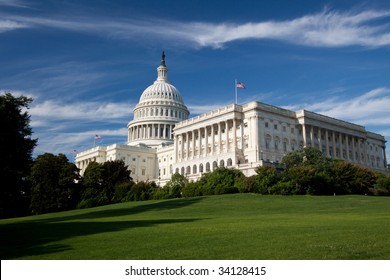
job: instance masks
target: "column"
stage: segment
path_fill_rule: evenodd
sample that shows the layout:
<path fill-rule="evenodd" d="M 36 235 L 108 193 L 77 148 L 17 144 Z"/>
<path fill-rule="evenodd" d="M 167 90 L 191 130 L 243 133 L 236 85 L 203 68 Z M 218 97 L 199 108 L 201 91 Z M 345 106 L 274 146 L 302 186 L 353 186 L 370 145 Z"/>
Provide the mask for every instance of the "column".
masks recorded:
<path fill-rule="evenodd" d="M 190 158 L 189 157 L 189 150 L 190 146 L 189 141 L 189 132 L 186 132 L 186 159 Z"/>
<path fill-rule="evenodd" d="M 334 158 L 338 157 L 336 155 L 336 146 L 335 135 L 335 131 L 332 131 L 332 139 L 333 145 L 332 143 L 333 147 L 333 158 Z"/>
<path fill-rule="evenodd" d="M 204 128 L 205 132 L 205 144 L 204 155 L 207 156 L 208 152 L 208 135 L 207 126 Z"/>
<path fill-rule="evenodd" d="M 347 153 L 346 157 L 348 161 L 350 161 L 349 150 L 349 136 L 347 135 L 345 135 L 346 147 L 346 155 Z"/>
<path fill-rule="evenodd" d="M 201 130 L 199 127 L 198 132 L 198 159 L 201 155 L 201 142 L 202 144 L 201 139 Z"/>
<path fill-rule="evenodd" d="M 327 128 L 325 131 L 325 135 L 326 139 L 325 138 L 326 142 L 326 153 L 327 157 L 330 157 L 329 142 L 329 136 Z"/>
<path fill-rule="evenodd" d="M 322 143 L 321 134 L 322 132 L 320 127 L 318 127 L 318 141 L 319 149 L 321 152 L 322 153 L 323 153 L 322 148 Z"/>
<path fill-rule="evenodd" d="M 226 120 L 225 123 L 225 137 L 226 135 L 225 139 L 226 138 L 225 142 L 226 144 L 225 143 L 226 148 L 226 152 L 229 152 L 229 133 L 228 120 Z"/>
<path fill-rule="evenodd" d="M 174 148 L 175 162 L 179 161 L 178 160 L 178 135 L 175 134 L 174 137 Z"/>
<path fill-rule="evenodd" d="M 364 155 L 363 160 L 364 158 L 364 163 L 367 165 L 369 165 L 369 159 L 367 157 L 367 143 L 363 138 L 364 150 Z"/>
<path fill-rule="evenodd" d="M 306 147 L 307 145 L 306 132 L 306 128 L 305 124 L 302 124 L 302 130 L 303 142 L 303 146 Z"/>
<path fill-rule="evenodd" d="M 342 138 L 342 133 L 339 133 L 339 150 L 340 158 L 343 159 L 343 146 L 342 141 L 343 143 Z"/>
<path fill-rule="evenodd" d="M 244 139 L 244 124 L 242 119 L 240 126 L 240 130 L 241 144 L 241 149 L 244 149 L 244 142 L 245 144 Z"/>
<path fill-rule="evenodd" d="M 218 152 L 220 155 L 223 151 L 221 150 L 223 150 L 222 141 L 222 135 L 221 124 L 222 123 L 218 122 Z"/>
<path fill-rule="evenodd" d="M 236 132 L 236 120 L 237 119 L 233 118 L 233 130 L 232 128 L 233 134 L 233 148 L 235 152 L 236 150 L 237 143 Z"/>
<path fill-rule="evenodd" d="M 172 139 L 172 125 L 169 125 L 169 133 L 168 131 L 169 135 L 169 139 Z"/>
<path fill-rule="evenodd" d="M 363 159 L 362 156 L 360 143 L 360 139 L 359 137 L 357 142 L 358 146 L 358 149 L 359 163 L 361 163 Z"/>
<path fill-rule="evenodd" d="M 182 132 L 181 137 L 181 159 L 184 159 L 184 135 Z"/>
<path fill-rule="evenodd" d="M 315 148 L 313 147 L 315 147 L 314 138 L 314 130 L 313 126 L 310 126 L 310 135 L 311 147 Z"/>
<path fill-rule="evenodd" d="M 214 135 L 215 131 L 214 133 L 214 125 L 211 125 L 211 154 L 214 154 L 214 146 L 215 142 Z"/>
<path fill-rule="evenodd" d="M 194 130 L 191 132 L 192 136 L 192 160 L 195 156 L 195 132 Z"/>
<path fill-rule="evenodd" d="M 352 136 L 351 143 L 352 143 L 352 147 L 353 161 L 356 162 L 356 155 L 355 142 L 355 138 L 356 137 Z"/>

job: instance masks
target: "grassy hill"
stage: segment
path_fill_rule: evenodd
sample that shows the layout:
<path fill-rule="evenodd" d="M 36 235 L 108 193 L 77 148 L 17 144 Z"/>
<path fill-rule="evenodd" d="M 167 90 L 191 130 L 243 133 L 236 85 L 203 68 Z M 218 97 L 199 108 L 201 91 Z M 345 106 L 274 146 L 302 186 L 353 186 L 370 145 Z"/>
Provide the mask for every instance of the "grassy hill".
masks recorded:
<path fill-rule="evenodd" d="M 0 221 L 0 259 L 390 259 L 390 201 L 388 197 L 352 196 L 319 197 L 315 196 L 266 196 L 251 194 L 236 194 L 232 195 L 215 196 L 168 200 L 124 203 L 101 207 L 28 217 Z"/>

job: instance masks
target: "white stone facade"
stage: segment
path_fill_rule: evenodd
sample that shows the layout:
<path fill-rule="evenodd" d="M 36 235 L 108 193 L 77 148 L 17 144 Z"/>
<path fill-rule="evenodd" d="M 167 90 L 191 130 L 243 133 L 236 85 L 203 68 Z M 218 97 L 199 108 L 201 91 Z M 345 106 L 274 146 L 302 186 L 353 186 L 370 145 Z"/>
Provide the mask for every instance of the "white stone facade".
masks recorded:
<path fill-rule="evenodd" d="M 384 136 L 367 131 L 361 126 L 304 110 L 292 111 L 259 102 L 252 102 L 242 105 L 234 104 L 188 119 L 189 112 L 183 101 L 180 92 L 167 81 L 167 68 L 165 64 L 165 55 L 163 54 L 161 64 L 157 69 L 158 75 L 157 80 L 144 91 L 134 111 L 134 119 L 128 125 L 128 145 L 115 144 L 105 147 L 100 146 L 77 154 L 76 163 L 83 173 L 90 161 L 102 162 L 113 160 L 123 160 L 132 172 L 132 176 L 135 181 L 154 181 L 160 185 L 164 185 L 176 171 L 191 180 L 196 180 L 201 174 L 222 166 L 240 169 L 247 176 L 255 174 L 255 168 L 266 163 L 279 163 L 285 154 L 303 147 L 313 147 L 322 151 L 326 156 L 344 160 L 382 172 L 386 172 L 387 168 Z"/>

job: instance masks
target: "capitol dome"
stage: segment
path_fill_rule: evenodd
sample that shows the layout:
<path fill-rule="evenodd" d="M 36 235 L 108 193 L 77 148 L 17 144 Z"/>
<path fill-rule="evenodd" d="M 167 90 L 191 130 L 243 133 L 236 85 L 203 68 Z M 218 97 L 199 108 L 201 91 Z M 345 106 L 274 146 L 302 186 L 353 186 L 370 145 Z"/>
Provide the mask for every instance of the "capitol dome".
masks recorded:
<path fill-rule="evenodd" d="M 157 69 L 157 80 L 143 91 L 138 104 L 134 107 L 134 119 L 128 125 L 128 145 L 133 145 L 144 144 L 148 146 L 157 146 L 163 143 L 169 144 L 173 142 L 172 131 L 176 123 L 188 118 L 189 112 L 180 93 L 175 86 L 169 83 L 167 77 L 168 69 L 165 63 L 165 55 L 163 51 L 160 65 Z"/>

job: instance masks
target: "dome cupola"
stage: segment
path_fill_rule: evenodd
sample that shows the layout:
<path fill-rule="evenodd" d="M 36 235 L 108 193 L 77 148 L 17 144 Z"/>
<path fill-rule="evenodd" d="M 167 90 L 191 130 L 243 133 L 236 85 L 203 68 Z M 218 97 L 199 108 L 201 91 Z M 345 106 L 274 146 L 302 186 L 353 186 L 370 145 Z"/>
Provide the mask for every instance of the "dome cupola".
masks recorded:
<path fill-rule="evenodd" d="M 128 145 L 136 145 L 142 143 L 149 146 L 157 146 L 165 142 L 173 143 L 172 132 L 175 124 L 180 121 L 187 119 L 189 115 L 189 111 L 184 103 L 180 93 L 168 80 L 168 69 L 165 62 L 165 54 L 163 51 L 160 65 L 157 69 L 157 78 L 155 82 L 144 90 L 140 98 L 139 102 L 134 109 L 134 119 L 128 124 Z"/>

